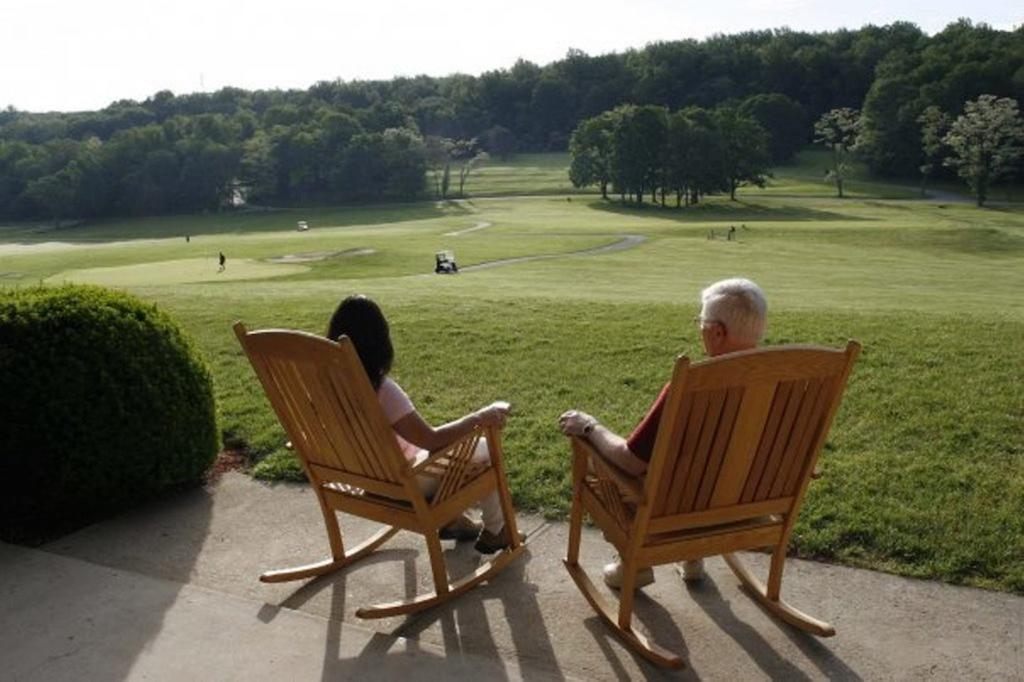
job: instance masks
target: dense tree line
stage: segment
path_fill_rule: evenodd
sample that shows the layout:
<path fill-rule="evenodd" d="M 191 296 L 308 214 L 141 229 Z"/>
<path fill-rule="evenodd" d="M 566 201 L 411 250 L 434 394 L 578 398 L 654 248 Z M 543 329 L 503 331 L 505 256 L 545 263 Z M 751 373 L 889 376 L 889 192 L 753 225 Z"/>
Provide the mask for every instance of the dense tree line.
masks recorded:
<path fill-rule="evenodd" d="M 658 146 L 672 154 L 670 129 L 684 125 L 666 112 L 731 111 L 742 121 L 753 120 L 770 133 L 769 154 L 779 163 L 812 138 L 812 122 L 834 108 L 862 108 L 863 152 L 875 171 L 892 174 L 914 174 L 926 160 L 920 144 L 922 113 L 931 105 L 956 118 L 966 101 L 986 93 L 1020 100 L 1024 94 L 1024 29 L 1008 32 L 959 21 L 931 38 L 909 23 L 821 33 L 775 30 L 651 44 L 642 49 L 592 57 L 572 49 L 564 59 L 542 66 L 521 60 L 509 68 L 468 76 L 397 78 L 385 81 L 321 82 L 305 90 L 248 91 L 229 87 L 213 93 L 175 95 L 164 90 L 141 102 L 121 101 L 95 112 L 37 113 L 0 109 L 0 217 L 60 217 L 214 209 L 220 207 L 242 187 L 256 203 L 369 200 L 452 193 L 486 154 L 504 157 L 516 150 L 564 150 L 579 122 L 630 103 L 649 116 L 648 104 L 666 109 L 665 139 Z M 952 172 L 940 163 L 933 173 Z"/>
<path fill-rule="evenodd" d="M 922 123 L 920 117 L 932 105 L 956 118 L 964 109 L 965 103 L 985 94 L 1024 101 L 1024 26 L 1010 33 L 963 21 L 952 24 L 932 38 L 921 38 L 913 49 L 893 50 L 877 63 L 875 77 L 864 99 L 858 152 L 868 163 L 872 171 L 883 175 L 913 177 L 927 160 L 921 144 Z"/>

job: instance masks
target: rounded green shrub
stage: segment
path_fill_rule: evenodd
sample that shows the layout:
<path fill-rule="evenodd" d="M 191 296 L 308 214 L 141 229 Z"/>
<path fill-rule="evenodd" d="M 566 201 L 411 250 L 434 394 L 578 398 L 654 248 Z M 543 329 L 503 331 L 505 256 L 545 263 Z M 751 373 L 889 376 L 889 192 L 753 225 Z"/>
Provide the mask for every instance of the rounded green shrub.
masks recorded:
<path fill-rule="evenodd" d="M 95 287 L 65 286 L 0 290 L 0 538 L 12 541 L 29 541 L 78 526 L 181 485 L 200 481 L 219 449 L 211 375 L 188 338 L 166 313 L 130 295 Z"/>

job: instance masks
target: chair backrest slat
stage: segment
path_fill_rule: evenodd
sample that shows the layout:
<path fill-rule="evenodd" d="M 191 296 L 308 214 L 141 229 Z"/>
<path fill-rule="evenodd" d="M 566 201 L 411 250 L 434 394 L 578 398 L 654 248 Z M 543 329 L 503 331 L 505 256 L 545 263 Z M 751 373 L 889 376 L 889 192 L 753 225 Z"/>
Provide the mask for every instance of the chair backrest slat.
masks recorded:
<path fill-rule="evenodd" d="M 799 413 L 807 387 L 807 380 L 791 382 L 789 397 L 785 406 L 782 410 L 781 421 L 766 463 L 755 489 L 753 500 L 766 499 L 781 466 L 793 432 L 793 426 Z"/>
<path fill-rule="evenodd" d="M 655 514 L 669 514 L 678 507 L 683 495 L 685 482 L 689 474 L 689 467 L 697 446 L 708 405 L 708 394 L 690 394 L 684 395 L 677 419 L 673 421 L 670 427 L 674 432 L 670 440 L 671 450 L 680 452 L 683 466 L 678 467 L 665 468 L 661 483 L 661 489 L 657 498 L 661 505 L 655 507 Z M 658 441 L 661 439 L 661 431 L 663 427 L 659 425 Z M 665 424 L 664 414 L 660 423 Z"/>
<path fill-rule="evenodd" d="M 339 431 L 343 430 L 333 419 L 322 391 L 318 390 L 317 369 L 315 364 L 289 359 L 273 359 L 272 364 L 277 366 L 285 381 L 283 388 L 291 398 L 290 403 L 303 423 L 306 436 L 305 448 L 298 448 L 310 462 L 324 466 L 331 466 L 360 475 L 372 475 L 368 468 L 364 466 Z"/>
<path fill-rule="evenodd" d="M 345 382 L 352 379 L 338 374 L 331 374 L 327 377 L 341 422 L 352 425 L 352 429 L 345 429 L 351 451 L 361 466 L 378 478 L 387 479 L 396 479 L 397 475 L 393 468 L 389 466 L 390 458 L 381 459 L 378 454 L 380 449 L 372 443 L 373 435 L 367 436 L 367 428 L 359 418 L 360 407 L 355 397 L 350 395 L 345 389 Z"/>
<path fill-rule="evenodd" d="M 311 439 L 312 453 L 311 460 L 324 465 L 333 466 L 362 475 L 366 473 L 365 469 L 354 467 L 343 459 L 342 453 L 347 451 L 344 433 L 336 421 L 330 402 L 322 389 L 315 365 L 285 361 L 294 378 L 294 382 L 290 387 L 291 391 L 308 399 L 308 404 L 300 402 L 300 411 L 311 425 L 316 437 Z"/>
<path fill-rule="evenodd" d="M 340 466 L 333 454 L 330 441 L 319 418 L 309 409 L 304 408 L 309 399 L 298 376 L 298 370 L 292 361 L 278 357 L 268 356 L 263 358 L 266 368 L 272 379 L 277 398 L 284 406 L 294 430 L 289 432 L 287 424 L 283 423 L 295 447 L 301 452 L 314 452 L 321 454 L 313 462 L 329 466 Z"/>
<path fill-rule="evenodd" d="M 859 347 L 852 341 L 845 351 L 817 347 L 789 346 L 754 350 L 723 356 L 690 366 L 685 358 L 680 358 L 659 427 L 650 469 L 657 474 L 644 484 L 650 519 L 661 519 L 656 528 L 688 523 L 686 514 L 704 514 L 700 518 L 716 518 L 709 511 L 747 504 L 752 511 L 773 500 L 787 499 L 798 505 L 802 487 L 817 457 Z"/>
<path fill-rule="evenodd" d="M 708 472 L 707 470 L 712 461 L 712 451 L 720 449 L 715 446 L 722 441 L 722 432 L 731 430 L 732 419 L 723 419 L 727 398 L 727 391 L 721 390 L 710 392 L 708 409 L 700 432 L 700 436 L 690 464 L 688 474 L 683 480 L 683 495 L 673 511 L 687 510 L 692 509 L 696 501 L 701 484 Z M 679 461 L 676 468 L 681 470 L 686 462 Z M 666 513 L 672 513 L 672 509 L 666 509 Z"/>
<path fill-rule="evenodd" d="M 360 467 L 372 477 L 384 480 L 396 478 L 386 465 L 387 461 L 380 458 L 379 447 L 372 442 L 372 435 L 367 437 L 366 428 L 361 419 L 361 407 L 358 403 L 358 398 L 346 390 L 346 382 L 356 381 L 356 377 L 343 375 L 339 372 L 321 374 L 321 379 L 326 385 L 326 391 L 337 425 L 346 424 L 348 428 L 343 429 L 346 447 L 345 452 L 352 453 L 347 461 L 350 467 Z"/>
<path fill-rule="evenodd" d="M 307 333 L 277 330 L 269 330 L 250 333 L 239 323 L 236 332 L 255 370 L 280 421 L 305 465 L 314 465 L 316 479 L 325 483 L 324 473 L 333 470 L 346 474 L 400 486 L 409 474 L 409 467 L 399 449 L 393 431 L 384 418 L 380 405 L 350 341 L 343 337 L 338 343 Z M 311 466 L 304 466 L 312 481 L 314 475 Z"/>
<path fill-rule="evenodd" d="M 772 453 L 776 439 L 782 431 L 782 420 L 792 392 L 794 382 L 781 382 L 769 388 L 771 392 L 771 399 L 766 420 L 753 462 L 746 476 L 740 500 L 743 503 L 750 503 L 754 498 L 758 485 Z"/>
<path fill-rule="evenodd" d="M 312 401 L 316 410 L 323 415 L 323 422 L 334 446 L 333 451 L 337 457 L 342 468 L 363 475 L 382 480 L 388 480 L 393 477 L 388 476 L 379 457 L 375 451 L 357 440 L 352 430 L 342 426 L 353 423 L 352 409 L 346 409 L 351 398 L 344 389 L 339 390 L 335 382 L 344 380 L 334 372 L 321 371 L 316 366 L 308 365 L 305 370 L 307 383 L 318 388 Z"/>
<path fill-rule="evenodd" d="M 717 479 L 713 482 L 714 488 L 707 508 L 711 509 L 738 503 L 755 453 L 748 442 L 764 429 L 768 407 L 770 387 L 762 384 L 744 387 L 735 427 L 724 455 Z"/>
<path fill-rule="evenodd" d="M 708 509 L 716 492 L 721 484 L 721 479 L 728 474 L 729 460 L 727 456 L 729 445 L 734 439 L 735 429 L 741 428 L 745 422 L 740 419 L 741 414 L 740 410 L 744 402 L 745 390 L 740 387 L 734 387 L 727 390 L 723 414 L 713 448 L 709 455 L 709 460 L 694 503 L 685 508 L 701 510 Z"/>
<path fill-rule="evenodd" d="M 788 482 L 792 476 L 800 471 L 808 453 L 808 449 L 828 406 L 827 402 L 821 398 L 827 398 L 826 380 L 808 381 L 799 413 L 794 423 L 782 464 L 768 492 L 768 498 L 779 497 L 786 493 Z"/>

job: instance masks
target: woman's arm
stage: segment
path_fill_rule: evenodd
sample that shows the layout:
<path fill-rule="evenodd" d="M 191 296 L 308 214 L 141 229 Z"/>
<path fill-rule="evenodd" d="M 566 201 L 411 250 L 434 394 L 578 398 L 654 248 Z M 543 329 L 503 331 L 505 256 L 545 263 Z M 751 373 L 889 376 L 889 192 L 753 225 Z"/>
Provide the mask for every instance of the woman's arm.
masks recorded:
<path fill-rule="evenodd" d="M 509 411 L 508 403 L 498 402 L 435 428 L 425 421 L 416 409 L 393 424 L 393 428 L 405 441 L 429 451 L 436 451 L 466 435 L 479 426 L 503 426 Z"/>
<path fill-rule="evenodd" d="M 567 435 L 584 437 L 604 459 L 629 474 L 638 477 L 643 475 L 647 469 L 647 463 L 638 457 L 628 448 L 626 439 L 613 432 L 602 425 L 593 417 L 588 414 L 574 410 L 562 414 L 559 420 L 561 431 Z"/>

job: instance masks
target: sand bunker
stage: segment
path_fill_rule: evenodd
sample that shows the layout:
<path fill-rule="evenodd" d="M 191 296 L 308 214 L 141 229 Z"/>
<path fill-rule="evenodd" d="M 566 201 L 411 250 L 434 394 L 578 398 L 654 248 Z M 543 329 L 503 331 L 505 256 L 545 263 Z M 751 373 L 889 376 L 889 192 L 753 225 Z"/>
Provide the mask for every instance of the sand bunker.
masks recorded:
<path fill-rule="evenodd" d="M 479 221 L 472 227 L 450 232 L 446 232 L 443 236 L 459 236 L 481 230 L 491 227 L 493 223 L 486 221 Z"/>
<path fill-rule="evenodd" d="M 376 253 L 375 249 L 369 248 L 354 248 L 340 251 L 326 251 L 308 252 L 297 254 L 290 254 L 266 259 L 267 262 L 279 264 L 289 264 L 313 262 L 320 261 L 332 258 L 361 256 Z"/>
<path fill-rule="evenodd" d="M 646 241 L 646 237 L 642 235 L 623 235 L 621 239 L 611 243 L 579 250 L 556 254 L 547 254 L 515 257 L 484 262 L 460 267 L 460 272 L 468 272 L 513 264 L 560 258 L 571 256 L 594 254 L 626 250 L 637 246 Z"/>

